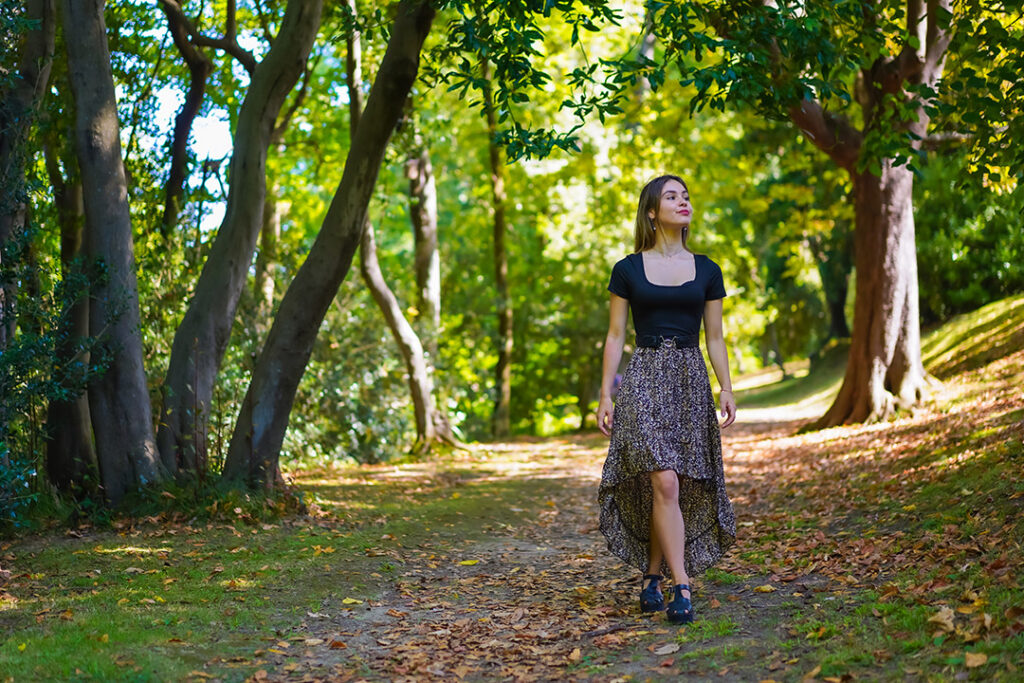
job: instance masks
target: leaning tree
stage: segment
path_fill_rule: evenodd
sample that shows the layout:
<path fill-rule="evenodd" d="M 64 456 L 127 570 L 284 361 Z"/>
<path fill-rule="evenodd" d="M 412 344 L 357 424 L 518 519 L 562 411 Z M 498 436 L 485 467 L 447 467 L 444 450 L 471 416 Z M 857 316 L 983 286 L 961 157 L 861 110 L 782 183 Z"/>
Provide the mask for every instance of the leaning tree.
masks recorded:
<path fill-rule="evenodd" d="M 951 0 L 891 2 L 739 2 L 672 3 L 648 1 L 663 52 L 655 58 L 625 68 L 661 81 L 667 65 L 678 65 L 684 82 L 696 88 L 690 109 L 708 106 L 721 110 L 729 106 L 753 107 L 768 117 L 788 120 L 852 178 L 855 221 L 856 304 L 847 370 L 840 393 L 817 427 L 884 418 L 896 407 L 914 404 L 926 393 L 930 380 L 923 366 L 920 348 L 917 272 L 912 195 L 915 160 L 922 152 L 932 118 L 942 111 L 943 72 L 953 37 L 974 30 L 987 19 L 982 11 L 972 16 L 954 15 Z M 990 106 L 976 98 L 957 103 L 965 108 Z M 1004 80 L 995 92 L 1007 89 Z"/>

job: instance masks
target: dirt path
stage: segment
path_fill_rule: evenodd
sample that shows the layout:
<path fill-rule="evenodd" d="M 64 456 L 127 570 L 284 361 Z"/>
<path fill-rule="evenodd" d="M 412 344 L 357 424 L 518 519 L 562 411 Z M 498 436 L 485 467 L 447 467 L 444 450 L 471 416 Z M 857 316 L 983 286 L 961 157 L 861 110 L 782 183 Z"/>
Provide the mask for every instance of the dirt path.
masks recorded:
<path fill-rule="evenodd" d="M 663 614 L 641 615 L 637 606 L 638 575 L 609 554 L 597 526 L 596 491 L 606 444 L 599 436 L 501 446 L 502 472 L 463 469 L 459 482 L 472 487 L 475 477 L 526 478 L 544 484 L 532 510 L 495 508 L 493 517 L 466 521 L 494 529 L 482 542 L 460 542 L 457 528 L 425 547 L 403 547 L 399 539 L 389 539 L 385 553 L 395 569 L 394 576 L 374 575 L 380 591 L 378 599 L 346 604 L 341 596 L 326 602 L 283 638 L 282 647 L 265 653 L 267 678 L 278 680 L 591 680 L 598 681 L 668 679 L 683 675 L 689 680 L 757 680 L 800 673 L 800 652 L 778 650 L 788 611 L 796 604 L 813 603 L 826 588 L 825 580 L 812 574 L 790 581 L 749 571 L 742 560 L 743 534 L 757 508 L 757 492 L 771 476 L 757 454 L 765 439 L 793 430 L 792 423 L 739 424 L 726 433 L 727 480 L 736 505 L 741 540 L 717 570 L 694 582 L 698 623 L 683 629 L 667 623 Z M 524 521 L 509 523 L 522 512 Z"/>

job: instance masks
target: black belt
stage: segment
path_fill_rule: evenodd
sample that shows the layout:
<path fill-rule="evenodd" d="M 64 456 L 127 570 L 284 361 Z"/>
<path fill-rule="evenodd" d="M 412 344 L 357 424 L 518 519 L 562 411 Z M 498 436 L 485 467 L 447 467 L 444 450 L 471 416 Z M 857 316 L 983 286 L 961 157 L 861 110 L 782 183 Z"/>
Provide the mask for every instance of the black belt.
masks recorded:
<path fill-rule="evenodd" d="M 672 342 L 676 348 L 692 348 L 699 347 L 699 335 L 637 335 L 636 340 L 637 346 L 653 348 L 658 347 L 667 342 Z"/>

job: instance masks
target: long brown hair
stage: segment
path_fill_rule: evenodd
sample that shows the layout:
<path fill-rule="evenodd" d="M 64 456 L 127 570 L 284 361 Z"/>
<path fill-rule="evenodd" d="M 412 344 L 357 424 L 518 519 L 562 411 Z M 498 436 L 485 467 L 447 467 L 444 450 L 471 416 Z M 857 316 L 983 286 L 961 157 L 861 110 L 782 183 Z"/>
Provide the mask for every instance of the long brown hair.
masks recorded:
<path fill-rule="evenodd" d="M 651 211 L 657 212 L 660 206 L 661 193 L 664 186 L 668 181 L 674 180 L 680 183 L 689 195 L 688 185 L 681 178 L 675 175 L 662 175 L 648 182 L 641 191 L 639 199 L 634 231 L 636 253 L 652 248 L 656 242 L 656 233 L 653 220 L 647 215 Z M 689 230 L 687 227 L 682 234 L 683 247 L 686 248 Z"/>

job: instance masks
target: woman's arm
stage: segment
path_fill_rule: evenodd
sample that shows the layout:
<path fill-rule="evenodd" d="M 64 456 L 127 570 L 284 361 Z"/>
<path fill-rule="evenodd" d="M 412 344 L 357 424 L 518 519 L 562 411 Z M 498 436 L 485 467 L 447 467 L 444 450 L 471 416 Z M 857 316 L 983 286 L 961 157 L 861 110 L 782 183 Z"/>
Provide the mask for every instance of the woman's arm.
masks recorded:
<path fill-rule="evenodd" d="M 722 322 L 722 299 L 706 301 L 703 317 L 707 349 L 711 364 L 721 389 L 719 400 L 722 415 L 726 418 L 720 427 L 725 428 L 734 422 L 736 414 L 736 406 L 732 391 L 732 387 L 728 363 L 728 356 L 724 338 Z"/>
<path fill-rule="evenodd" d="M 628 310 L 628 300 L 611 293 L 609 330 L 605 342 L 603 355 L 602 378 L 600 399 L 597 415 L 598 427 L 606 436 L 610 436 L 614 410 L 612 398 L 612 390 L 617 369 L 621 360 L 625 339 L 625 333 Z"/>

